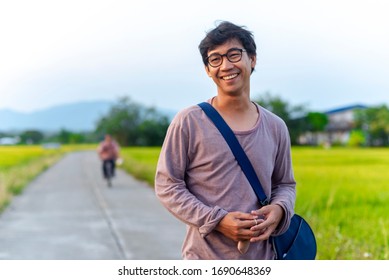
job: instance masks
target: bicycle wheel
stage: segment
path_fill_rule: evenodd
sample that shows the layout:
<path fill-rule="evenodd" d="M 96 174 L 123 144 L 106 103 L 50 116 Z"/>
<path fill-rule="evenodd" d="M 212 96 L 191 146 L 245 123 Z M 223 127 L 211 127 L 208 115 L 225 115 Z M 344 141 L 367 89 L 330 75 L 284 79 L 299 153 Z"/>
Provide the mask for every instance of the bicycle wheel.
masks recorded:
<path fill-rule="evenodd" d="M 109 161 L 107 161 L 103 164 L 105 164 L 106 175 L 106 179 L 107 181 L 108 187 L 111 187 L 112 185 L 113 169 L 112 163 Z"/>

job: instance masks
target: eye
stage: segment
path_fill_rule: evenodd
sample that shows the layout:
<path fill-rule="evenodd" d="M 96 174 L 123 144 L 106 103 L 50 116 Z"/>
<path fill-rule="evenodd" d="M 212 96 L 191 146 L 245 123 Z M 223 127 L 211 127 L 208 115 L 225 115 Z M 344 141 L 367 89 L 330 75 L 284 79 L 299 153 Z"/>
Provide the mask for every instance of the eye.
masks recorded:
<path fill-rule="evenodd" d="M 240 51 L 236 50 L 232 50 L 234 51 L 230 51 L 228 54 L 228 57 L 231 59 L 238 59 L 241 55 Z"/>
<path fill-rule="evenodd" d="M 219 55 L 211 55 L 208 59 L 209 63 L 214 64 L 219 63 L 221 59 L 221 56 Z"/>

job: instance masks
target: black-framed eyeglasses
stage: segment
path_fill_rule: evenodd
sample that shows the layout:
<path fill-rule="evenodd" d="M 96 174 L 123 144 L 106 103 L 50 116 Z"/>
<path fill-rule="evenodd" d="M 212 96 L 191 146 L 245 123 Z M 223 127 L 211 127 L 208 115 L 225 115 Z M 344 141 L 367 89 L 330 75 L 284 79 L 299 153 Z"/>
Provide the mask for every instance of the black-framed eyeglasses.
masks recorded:
<path fill-rule="evenodd" d="M 233 48 L 229 50 L 228 51 L 228 52 L 224 54 L 220 54 L 216 53 L 212 54 L 206 58 L 207 63 L 212 67 L 217 67 L 221 65 L 223 61 L 223 57 L 225 56 L 228 60 L 230 62 L 235 63 L 240 61 L 242 57 L 242 53 L 247 50 L 238 48 Z"/>

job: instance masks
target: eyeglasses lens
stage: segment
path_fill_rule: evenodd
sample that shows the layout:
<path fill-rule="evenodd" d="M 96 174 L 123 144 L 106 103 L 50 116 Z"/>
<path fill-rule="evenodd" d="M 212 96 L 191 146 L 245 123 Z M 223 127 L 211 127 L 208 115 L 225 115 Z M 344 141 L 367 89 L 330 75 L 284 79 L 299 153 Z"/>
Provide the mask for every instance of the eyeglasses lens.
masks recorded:
<path fill-rule="evenodd" d="M 242 57 L 242 50 L 240 49 L 232 49 L 227 52 L 227 53 L 223 55 L 219 54 L 213 54 L 208 57 L 208 63 L 213 67 L 217 67 L 221 65 L 223 60 L 223 56 L 226 56 L 229 61 L 234 63 L 240 61 Z"/>

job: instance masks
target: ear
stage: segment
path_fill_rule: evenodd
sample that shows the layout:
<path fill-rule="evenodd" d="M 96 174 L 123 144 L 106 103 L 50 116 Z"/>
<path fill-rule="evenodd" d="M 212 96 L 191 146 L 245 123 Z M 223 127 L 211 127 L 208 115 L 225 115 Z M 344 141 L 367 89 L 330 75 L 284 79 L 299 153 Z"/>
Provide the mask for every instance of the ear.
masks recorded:
<path fill-rule="evenodd" d="M 251 57 L 251 68 L 254 69 L 256 65 L 256 55 L 255 55 Z"/>
<path fill-rule="evenodd" d="M 213 76 L 211 75 L 210 70 L 208 64 L 206 67 L 205 65 L 205 70 L 208 76 L 211 77 Z"/>

